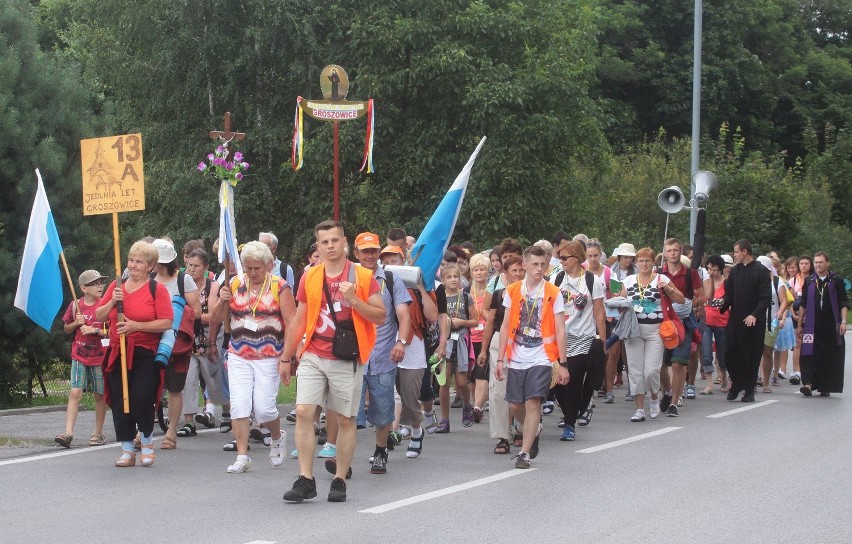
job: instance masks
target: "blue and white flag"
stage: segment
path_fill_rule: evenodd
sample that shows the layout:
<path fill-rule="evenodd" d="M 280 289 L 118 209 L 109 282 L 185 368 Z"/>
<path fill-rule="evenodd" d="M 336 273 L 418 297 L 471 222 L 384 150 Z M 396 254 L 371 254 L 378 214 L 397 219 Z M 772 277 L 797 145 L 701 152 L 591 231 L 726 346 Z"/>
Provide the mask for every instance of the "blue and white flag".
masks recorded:
<path fill-rule="evenodd" d="M 63 298 L 62 282 L 59 264 L 59 259 L 62 249 L 50 207 L 48 202 L 40 173 L 36 169 L 37 183 L 37 190 L 27 233 L 14 306 L 23 310 L 30 319 L 49 332 L 53 322 L 62 304 Z"/>
<path fill-rule="evenodd" d="M 238 276 L 242 276 L 242 267 L 239 255 L 237 249 L 237 245 L 235 233 L 234 210 L 234 196 L 233 187 L 226 181 L 222 181 L 220 188 L 220 219 L 218 260 L 222 264 L 227 257 L 233 262 Z M 226 270 L 226 278 L 228 273 Z"/>
<path fill-rule="evenodd" d="M 422 269 L 424 283 L 428 291 L 433 289 L 436 274 L 453 233 L 464 197 L 474 162 L 486 139 L 483 137 L 470 157 L 466 164 L 429 220 L 411 250 L 412 263 Z"/>

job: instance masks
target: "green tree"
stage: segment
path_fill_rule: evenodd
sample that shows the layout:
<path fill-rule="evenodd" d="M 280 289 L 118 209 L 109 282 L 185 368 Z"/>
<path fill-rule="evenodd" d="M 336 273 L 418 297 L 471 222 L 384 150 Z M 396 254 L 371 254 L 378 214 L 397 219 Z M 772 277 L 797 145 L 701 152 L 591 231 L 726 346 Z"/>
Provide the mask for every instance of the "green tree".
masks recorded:
<path fill-rule="evenodd" d="M 41 52 L 38 41 L 38 32 L 30 5 L 22 0 L 0 3 L 0 102 L 2 109 L 0 128 L 4 135 L 0 145 L 0 180 L 6 189 L 6 196 L 0 202 L 0 307 L 5 309 L 0 319 L 0 405 L 9 404 L 21 391 L 18 380 L 51 358 L 68 358 L 68 341 L 57 326 L 51 335 L 37 327 L 20 310 L 12 309 L 28 222 L 36 187 L 34 168 L 40 169 L 72 276 L 87 268 L 98 268 L 107 273 L 111 270 L 107 247 L 109 222 L 98 218 L 82 221 L 82 189 L 79 161 L 79 140 L 91 136 L 103 127 L 102 106 L 82 79 L 77 65 Z M 71 300 L 65 278 L 66 293 L 65 304 Z"/>

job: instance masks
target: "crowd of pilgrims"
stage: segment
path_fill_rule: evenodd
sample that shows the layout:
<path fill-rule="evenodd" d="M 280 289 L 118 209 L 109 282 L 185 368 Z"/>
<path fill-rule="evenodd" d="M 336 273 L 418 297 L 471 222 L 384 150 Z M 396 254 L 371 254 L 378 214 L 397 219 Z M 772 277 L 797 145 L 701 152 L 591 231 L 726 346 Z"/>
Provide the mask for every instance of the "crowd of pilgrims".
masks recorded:
<path fill-rule="evenodd" d="M 447 248 L 433 286 L 405 285 L 399 271 L 393 281 L 381 270 L 384 265 L 409 266 L 413 239 L 401 229 L 392 229 L 380 244 L 375 234 L 359 233 L 352 250 L 346 245 L 347 259 L 372 269 L 382 291 L 390 291 L 389 319 L 380 324 L 371 362 L 381 349 L 395 372 L 396 386 L 386 399 L 365 384 L 374 374 L 368 367 L 356 421 L 358 429 L 375 427 L 378 448 L 370 460 L 372 474 L 387 471 L 387 451 L 403 449 L 408 459 L 422 455 L 425 435 L 451 433 L 486 421 L 495 455 L 518 451 L 517 468 L 529 467 L 531 437 L 523 438 L 524 423 L 509 406 L 505 376 L 512 371 L 505 337 L 511 304 L 523 303 L 516 341 L 523 348 L 523 338 L 536 339 L 548 325 L 524 281 L 531 255 L 546 255 L 543 278 L 559 290 L 555 313 L 564 317 L 564 353 L 553 364 L 552 380 L 534 418 L 560 429 L 560 441 L 574 441 L 580 428 L 590 425 L 597 404 L 627 403 L 623 416 L 636 424 L 662 417 L 674 417 L 698 395 L 728 394 L 728 400 L 754 401 L 754 393 L 769 393 L 789 381 L 806 397 L 843 392 L 843 347 L 848 301 L 844 284 L 831 270 L 828 255 L 780 257 L 775 251 L 752 259 L 740 246 L 733 252 L 707 256 L 699 266 L 692 267 L 692 248 L 674 239 L 667 240 L 661 253 L 622 242 L 608 254 L 597 239 L 562 234 L 534 243 L 535 251 L 508 237 L 492 249 L 478 251 L 469 241 Z M 97 401 L 96 426 L 88 444 L 104 445 L 103 425 L 107 405 L 112 406 L 116 437 L 124 449 L 115 466 L 135 466 L 138 451 L 142 467 L 154 465 L 153 429 L 156 403 L 167 397 L 169 424 L 159 450 L 176 449 L 178 441 L 195 436 L 199 425 L 231 434 L 223 449 L 239 454 L 227 472 L 242 473 L 251 467 L 250 444 L 265 444 L 273 467 L 300 452 L 287 446 L 276 402 L 282 380 L 276 367 L 258 368 L 257 362 L 278 358 L 283 348 L 282 336 L 299 304 L 304 304 L 304 276 L 323 259 L 316 242 L 307 251 L 301 264 L 287 265 L 275 256 L 279 240 L 271 233 L 260 233 L 258 241 L 239 246 L 243 276 L 210 271 L 217 248 L 206 251 L 201 240 L 186 241 L 180 256 L 169 238 L 142 239 L 131 247 L 121 287 L 92 269 L 80 275 L 81 298 L 70 305 L 63 318 L 66 333 L 74 334 L 72 384 L 65 432 L 55 437 L 58 444 L 70 448 L 80 390 L 94 391 Z M 765 266 L 771 277 L 771 297 L 756 322 L 763 340 L 757 375 L 740 377 L 726 361 L 733 301 L 724 302 L 728 276 L 736 266 Z M 185 358 L 174 356 L 165 368 L 154 359 L 165 331 L 177 328 L 172 299 L 180 297 L 195 317 L 194 341 Z M 319 456 L 334 473 L 338 432 L 334 420 L 320 406 L 313 417 Z M 129 412 L 122 409 L 123 396 L 118 345 L 120 333 L 127 339 L 126 354 L 131 371 Z M 682 322 L 686 338 L 683 342 L 660 335 L 670 305 Z M 513 299 L 510 285 L 522 283 L 521 298 Z M 392 418 L 381 415 L 382 403 L 395 409 Z M 123 302 L 124 322 L 117 319 L 116 302 Z M 408 305 L 410 312 L 394 311 L 398 304 Z M 296 409 L 283 419 L 296 422 Z M 803 352 L 803 328 L 810 347 Z M 537 454 L 539 426 L 533 447 Z"/>

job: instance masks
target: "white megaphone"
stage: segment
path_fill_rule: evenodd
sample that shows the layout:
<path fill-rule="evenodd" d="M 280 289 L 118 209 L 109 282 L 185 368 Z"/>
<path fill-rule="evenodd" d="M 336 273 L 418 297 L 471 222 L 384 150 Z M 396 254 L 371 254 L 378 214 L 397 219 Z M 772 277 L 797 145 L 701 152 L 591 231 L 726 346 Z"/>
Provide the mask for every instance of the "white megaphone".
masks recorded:
<path fill-rule="evenodd" d="M 661 191 L 658 197 L 658 205 L 666 214 L 677 213 L 683 209 L 685 204 L 685 198 L 679 187 L 675 186 L 672 186 Z"/>
<path fill-rule="evenodd" d="M 695 188 L 694 196 L 696 203 L 703 204 L 707 201 L 710 190 L 718 187 L 718 179 L 713 173 L 701 170 L 694 173 L 692 178 Z"/>

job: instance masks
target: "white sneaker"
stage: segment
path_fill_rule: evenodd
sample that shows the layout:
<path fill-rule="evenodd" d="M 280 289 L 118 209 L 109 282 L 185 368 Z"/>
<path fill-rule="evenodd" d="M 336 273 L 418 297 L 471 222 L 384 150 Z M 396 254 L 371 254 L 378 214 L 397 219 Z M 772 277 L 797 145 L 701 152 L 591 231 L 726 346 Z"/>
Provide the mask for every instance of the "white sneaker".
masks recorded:
<path fill-rule="evenodd" d="M 227 473 L 233 474 L 247 472 L 250 470 L 251 463 L 251 459 L 246 455 L 238 455 L 235 463 L 227 467 Z"/>
<path fill-rule="evenodd" d="M 320 450 L 317 455 L 320 458 L 336 458 L 336 446 L 326 443 Z"/>
<path fill-rule="evenodd" d="M 650 414 L 649 414 L 651 419 L 656 419 L 658 416 L 660 412 L 659 407 L 659 401 L 657 400 L 652 400 L 650 403 Z"/>
<path fill-rule="evenodd" d="M 282 466 L 285 456 L 285 449 L 286 433 L 282 430 L 280 440 L 271 442 L 271 447 L 269 455 L 270 463 L 274 466 Z"/>
<path fill-rule="evenodd" d="M 641 422 L 645 421 L 645 414 L 644 409 L 639 408 L 641 409 L 637 409 L 635 413 L 630 419 L 631 422 Z"/>

